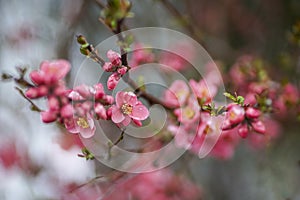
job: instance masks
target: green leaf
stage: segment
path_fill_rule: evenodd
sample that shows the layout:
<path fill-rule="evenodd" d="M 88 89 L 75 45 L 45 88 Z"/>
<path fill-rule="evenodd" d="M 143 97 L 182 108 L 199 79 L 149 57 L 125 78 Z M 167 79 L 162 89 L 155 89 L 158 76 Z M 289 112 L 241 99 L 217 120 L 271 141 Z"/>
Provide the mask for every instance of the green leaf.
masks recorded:
<path fill-rule="evenodd" d="M 235 102 L 237 101 L 236 97 L 235 97 L 231 94 L 227 92 L 223 93 L 224 96 L 230 99 Z"/>
<path fill-rule="evenodd" d="M 245 104 L 244 103 L 244 97 L 240 96 L 239 95 L 236 99 L 237 103 L 241 105 Z"/>

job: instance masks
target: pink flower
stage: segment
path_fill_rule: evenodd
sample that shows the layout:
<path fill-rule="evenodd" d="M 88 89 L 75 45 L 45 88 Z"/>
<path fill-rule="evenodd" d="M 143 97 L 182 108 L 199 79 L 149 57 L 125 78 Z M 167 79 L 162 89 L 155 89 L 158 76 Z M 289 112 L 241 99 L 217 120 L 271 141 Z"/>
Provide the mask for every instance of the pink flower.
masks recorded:
<path fill-rule="evenodd" d="M 170 106 L 173 107 L 178 107 L 184 104 L 186 101 L 190 93 L 189 89 L 187 85 L 184 81 L 180 80 L 177 80 L 173 82 L 169 89 L 165 91 L 164 95 L 165 103 Z"/>
<path fill-rule="evenodd" d="M 138 43 L 136 45 L 135 43 L 132 53 L 132 59 L 131 57 L 129 64 L 130 62 L 130 67 L 134 68 L 142 64 L 149 63 L 153 62 L 154 60 L 154 56 L 152 52 L 144 47 L 143 46 L 142 44 Z"/>
<path fill-rule="evenodd" d="M 140 120 L 144 120 L 149 116 L 149 112 L 147 108 L 139 101 L 137 100 L 137 96 L 132 92 L 125 92 L 121 91 L 116 94 L 116 105 L 112 106 L 112 114 L 111 118 L 114 123 L 118 124 L 122 124 L 125 126 L 129 125 L 131 121 L 131 119 Z"/>
<path fill-rule="evenodd" d="M 217 86 L 212 84 L 207 85 L 204 80 L 199 80 L 201 81 L 197 82 L 196 81 L 192 79 L 189 83 L 192 89 L 195 96 L 199 99 L 200 99 L 203 104 L 205 104 L 210 103 L 213 98 L 217 93 Z"/>
<path fill-rule="evenodd" d="M 93 136 L 95 132 L 96 128 L 94 122 L 94 121 L 89 114 L 85 117 L 76 117 L 65 120 L 65 126 L 67 130 L 71 133 L 80 133 L 80 135 L 84 138 L 89 138 Z"/>
<path fill-rule="evenodd" d="M 244 108 L 236 104 L 231 104 L 229 105 L 228 106 L 227 119 L 229 120 L 232 125 L 238 124 L 244 120 L 245 118 L 245 113 Z"/>
<path fill-rule="evenodd" d="M 58 82 L 60 80 L 64 78 L 69 71 L 70 69 L 70 64 L 68 61 L 64 60 L 57 60 L 53 61 L 45 61 L 41 63 L 39 71 L 34 71 L 30 73 L 30 77 L 33 82 L 37 85 L 39 85 L 46 84 L 46 85 L 50 84 L 54 84 Z"/>
<path fill-rule="evenodd" d="M 188 126 L 189 124 L 196 123 L 200 116 L 200 108 L 197 101 L 193 98 L 189 98 L 188 103 L 185 107 L 181 108 L 178 108 L 174 110 L 174 114 L 178 117 L 178 121 L 183 123 Z"/>

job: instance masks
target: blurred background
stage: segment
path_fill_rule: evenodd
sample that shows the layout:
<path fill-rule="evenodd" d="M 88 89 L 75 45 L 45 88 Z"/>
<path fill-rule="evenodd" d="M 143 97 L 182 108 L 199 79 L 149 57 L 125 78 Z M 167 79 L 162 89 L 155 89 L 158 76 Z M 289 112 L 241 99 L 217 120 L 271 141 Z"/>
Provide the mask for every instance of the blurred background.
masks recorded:
<path fill-rule="evenodd" d="M 249 54 L 261 57 L 268 63 L 267 69 L 276 80 L 281 81 L 287 80 L 299 86 L 300 60 L 299 44 L 293 39 L 293 27 L 300 18 L 300 0 L 218 0 L 209 1 L 199 0 L 173 1 L 157 0 L 132 0 L 135 16 L 127 21 L 128 28 L 155 26 L 168 28 L 180 31 L 189 35 L 203 45 L 214 60 L 221 62 L 224 70 L 228 70 L 239 56 Z M 77 137 L 70 136 L 61 129 L 54 125 L 42 124 L 38 113 L 30 111 L 28 103 L 16 91 L 12 82 L 2 82 L 0 88 L 0 199 L 10 200 L 23 199 L 60 199 L 62 193 L 66 192 L 75 185 L 82 184 L 102 173 L 96 170 L 97 161 L 87 161 L 76 156 L 80 151 L 81 143 Z M 80 53 L 74 37 L 78 34 L 83 34 L 93 43 L 97 44 L 112 35 L 98 20 L 101 8 L 96 0 L 12 0 L 8 1 L 2 0 L 0 4 L 0 11 L 2 15 L 0 22 L 0 71 L 15 73 L 15 66 L 27 66 L 30 70 L 38 68 L 41 61 L 62 58 L 69 60 L 72 64 L 72 71 L 68 79 L 68 84 L 72 85 L 76 71 L 85 58 Z M 212 158 L 199 159 L 195 157 L 187 167 L 196 183 L 203 189 L 203 199 L 214 200 L 251 200 L 255 199 L 274 200 L 300 200 L 300 141 L 299 124 L 293 119 L 284 119 L 282 123 L 282 134 L 276 141 L 258 150 L 242 144 L 237 148 L 234 156 L 228 160 L 220 160 Z"/>

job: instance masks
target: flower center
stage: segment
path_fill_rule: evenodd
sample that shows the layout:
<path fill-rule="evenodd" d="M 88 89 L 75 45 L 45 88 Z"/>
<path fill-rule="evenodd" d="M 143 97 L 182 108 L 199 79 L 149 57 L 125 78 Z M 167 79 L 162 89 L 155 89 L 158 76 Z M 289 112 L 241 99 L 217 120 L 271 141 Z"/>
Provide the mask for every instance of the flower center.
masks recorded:
<path fill-rule="evenodd" d="M 133 109 L 132 105 L 127 104 L 123 104 L 121 108 L 122 113 L 127 115 L 131 114 Z"/>
<path fill-rule="evenodd" d="M 208 125 L 207 124 L 203 132 L 205 135 L 209 134 L 213 132 L 213 129 Z"/>
<path fill-rule="evenodd" d="M 183 112 L 184 113 L 184 117 L 185 115 L 188 119 L 192 119 L 194 117 L 195 113 L 190 107 L 186 107 L 188 108 L 185 108 Z"/>
<path fill-rule="evenodd" d="M 90 127 L 86 119 L 84 118 L 78 118 L 77 123 L 77 125 L 83 128 L 89 128 Z"/>

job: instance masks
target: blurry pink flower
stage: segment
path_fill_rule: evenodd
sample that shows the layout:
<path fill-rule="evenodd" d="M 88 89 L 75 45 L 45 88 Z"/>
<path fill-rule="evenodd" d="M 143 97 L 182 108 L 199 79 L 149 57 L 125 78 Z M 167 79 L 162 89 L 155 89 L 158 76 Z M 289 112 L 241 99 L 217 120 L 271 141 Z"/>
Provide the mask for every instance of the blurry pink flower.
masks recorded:
<path fill-rule="evenodd" d="M 183 123 L 188 126 L 189 124 L 196 123 L 196 120 L 198 120 L 200 116 L 200 108 L 197 101 L 193 98 L 189 98 L 188 103 L 185 107 L 182 108 L 178 108 L 174 110 L 174 114 L 178 117 L 178 121 Z"/>
<path fill-rule="evenodd" d="M 188 87 L 186 83 L 182 80 L 177 80 L 173 82 L 169 89 L 165 91 L 164 95 L 165 103 L 170 106 L 174 107 L 178 107 L 184 104 L 190 94 L 189 88 Z"/>
<path fill-rule="evenodd" d="M 203 105 L 204 104 L 210 103 L 214 96 L 216 95 L 217 91 L 217 86 L 215 85 L 207 85 L 204 80 L 199 80 L 201 81 L 197 82 L 196 81 L 192 79 L 189 83 L 192 89 L 195 96 L 202 101 Z"/>
<path fill-rule="evenodd" d="M 229 122 L 233 125 L 237 124 L 241 122 L 245 119 L 245 113 L 244 108 L 238 105 L 233 103 L 234 104 L 229 104 L 227 107 L 228 111 L 226 115 L 228 120 L 229 120 Z"/>
<path fill-rule="evenodd" d="M 138 66 L 142 64 L 149 63 L 153 62 L 154 60 L 154 56 L 152 52 L 144 47 L 143 46 L 142 44 L 138 43 L 134 45 L 132 53 L 132 57 L 129 62 L 130 66 L 131 67 L 133 68 Z"/>
<path fill-rule="evenodd" d="M 138 100 L 136 95 L 132 92 L 125 92 L 121 91 L 116 94 L 116 105 L 112 106 L 112 114 L 111 118 L 114 123 L 118 124 L 122 123 L 125 126 L 129 125 L 131 121 L 131 119 L 140 120 L 144 120 L 149 116 L 149 112 L 147 108 L 139 101 Z"/>
<path fill-rule="evenodd" d="M 174 140 L 176 147 L 187 149 L 190 149 L 191 147 L 192 141 L 193 143 L 193 139 L 195 136 L 195 134 L 188 134 L 188 132 L 186 131 L 184 126 L 182 124 L 181 126 L 169 125 L 168 128 L 168 132 L 169 130 L 174 137 Z"/>
<path fill-rule="evenodd" d="M 80 133 L 80 135 L 84 138 L 89 138 L 93 136 L 95 132 L 96 128 L 94 122 L 94 121 L 89 114 L 85 117 L 76 117 L 65 120 L 65 126 L 67 130 L 71 133 Z"/>
<path fill-rule="evenodd" d="M 159 59 L 159 63 L 160 63 L 176 70 L 182 70 L 186 69 L 189 65 L 188 61 L 192 60 L 195 56 L 195 54 L 194 47 L 190 44 L 186 42 L 185 43 L 181 42 L 180 42 L 171 47 L 173 52 L 162 52 Z"/>
<path fill-rule="evenodd" d="M 46 85 L 50 84 L 54 84 L 58 82 L 60 80 L 64 78 L 69 71 L 70 69 L 70 64 L 68 61 L 64 60 L 57 60 L 53 61 L 46 61 L 42 62 L 40 66 L 40 70 L 31 72 L 30 75 L 31 80 L 37 85 L 39 85 L 46 84 Z"/>

